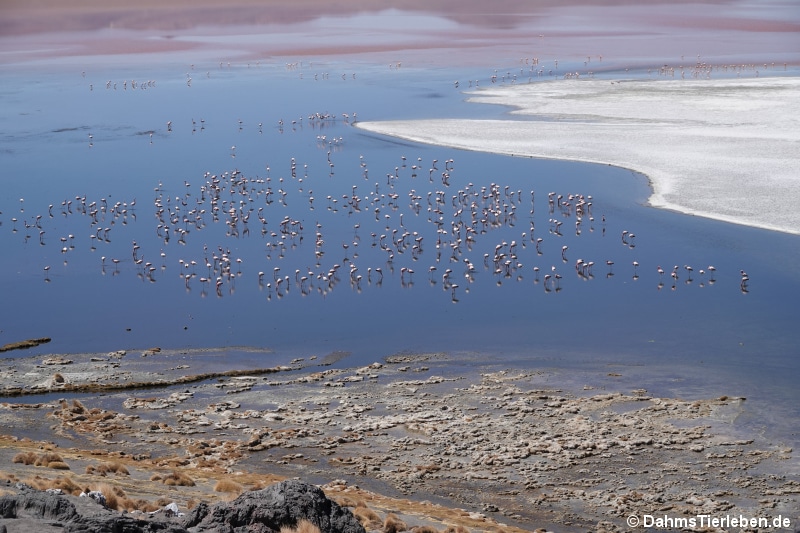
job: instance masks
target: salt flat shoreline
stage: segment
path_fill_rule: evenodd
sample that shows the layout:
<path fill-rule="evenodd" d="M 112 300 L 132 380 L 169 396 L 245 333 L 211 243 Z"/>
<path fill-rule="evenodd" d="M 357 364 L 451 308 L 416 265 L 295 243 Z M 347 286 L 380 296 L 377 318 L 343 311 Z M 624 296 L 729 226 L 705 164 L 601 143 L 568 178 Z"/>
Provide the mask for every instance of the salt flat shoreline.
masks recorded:
<path fill-rule="evenodd" d="M 422 143 L 462 149 L 528 157 L 567 160 L 612 165 L 642 173 L 649 178 L 653 192 L 648 201 L 651 206 L 732 223 L 800 235 L 800 213 L 793 207 L 800 199 L 800 183 L 794 171 L 800 161 L 796 148 L 800 138 L 800 77 L 761 77 L 745 79 L 682 80 L 619 80 L 599 79 L 546 81 L 500 87 L 479 88 L 467 92 L 468 101 L 512 107 L 510 115 L 524 120 L 424 119 L 356 123 L 362 130 Z"/>
<path fill-rule="evenodd" d="M 800 491 L 793 450 L 757 435 L 744 435 L 732 423 L 748 402 L 740 397 L 689 399 L 651 397 L 647 390 L 614 387 L 626 370 L 599 374 L 580 387 L 551 373 L 485 365 L 478 359 L 457 365 L 447 353 L 398 354 L 364 367 L 328 366 L 320 361 L 298 359 L 276 366 L 276 372 L 219 376 L 199 382 L 182 382 L 225 351 L 132 350 L 98 354 L 34 356 L 0 361 L 0 388 L 10 392 L 34 388 L 41 396 L 3 398 L 0 415 L 5 431 L 0 450 L 4 476 L 11 480 L 70 478 L 76 486 L 119 485 L 129 497 L 153 501 L 167 493 L 183 510 L 201 500 L 216 501 L 233 495 L 214 490 L 221 481 L 231 481 L 233 494 L 280 478 L 298 477 L 324 486 L 334 500 L 357 485 L 379 516 L 400 509 L 407 523 L 438 527 L 459 524 L 473 531 L 531 531 L 539 527 L 562 531 L 625 529 L 623 519 L 630 514 L 666 513 L 678 516 L 735 512 L 758 516 L 796 513 Z M 11 462 L 16 453 L 44 449 L 58 453 L 69 467 L 58 471 Z M 171 471 L 191 477 L 193 485 L 176 488 L 163 484 Z M 100 467 L 112 460 L 125 463 L 128 475 L 110 475 Z M 94 386 L 129 382 L 133 388 L 94 393 Z M 143 391 L 138 384 L 149 380 L 153 385 Z"/>

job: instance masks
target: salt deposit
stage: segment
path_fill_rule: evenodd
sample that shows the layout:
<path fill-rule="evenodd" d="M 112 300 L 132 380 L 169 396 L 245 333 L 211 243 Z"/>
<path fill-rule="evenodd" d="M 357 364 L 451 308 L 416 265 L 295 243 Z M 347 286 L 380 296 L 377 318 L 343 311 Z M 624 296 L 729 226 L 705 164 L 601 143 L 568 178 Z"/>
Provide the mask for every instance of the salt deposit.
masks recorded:
<path fill-rule="evenodd" d="M 358 125 L 366 130 L 420 142 L 481 151 L 610 164 L 642 172 L 650 178 L 654 190 L 648 202 L 654 206 L 730 222 L 800 235 L 800 177 L 797 173 L 800 156 L 800 77 L 762 77 L 745 79 L 616 80 L 602 79 L 572 79 L 479 89 L 470 93 L 469 101 L 515 107 L 508 120 L 473 120 L 465 119 L 363 122 Z"/>

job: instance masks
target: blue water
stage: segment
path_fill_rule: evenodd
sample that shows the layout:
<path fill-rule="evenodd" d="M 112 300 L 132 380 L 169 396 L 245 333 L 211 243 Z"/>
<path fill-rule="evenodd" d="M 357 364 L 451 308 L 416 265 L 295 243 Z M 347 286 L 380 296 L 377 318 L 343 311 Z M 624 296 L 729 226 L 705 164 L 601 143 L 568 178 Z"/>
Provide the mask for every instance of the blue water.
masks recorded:
<path fill-rule="evenodd" d="M 159 347 L 166 348 L 252 345 L 274 349 L 276 359 L 350 351 L 346 364 L 368 363 L 399 351 L 479 352 L 490 362 L 568 370 L 650 367 L 653 392 L 706 396 L 721 394 L 748 396 L 760 410 L 778 403 L 785 427 L 774 430 L 789 441 L 798 413 L 795 381 L 800 375 L 796 299 L 800 292 L 800 248 L 797 237 L 652 209 L 644 205 L 649 194 L 647 178 L 627 170 L 599 165 L 505 157 L 411 144 L 366 133 L 353 127 L 353 121 L 443 117 L 498 118 L 505 109 L 468 103 L 453 79 L 488 79 L 492 72 L 459 72 L 338 63 L 296 66 L 260 64 L 141 67 L 18 71 L 1 79 L 0 213 L 0 344 L 48 335 L 53 342 L 12 356 Z M 579 222 L 572 196 L 592 197 Z M 484 225 L 482 208 L 493 202 L 501 212 Z M 574 266 L 579 257 L 595 265 L 579 273 Z M 218 188 L 217 218 L 213 211 L 211 184 Z M 227 271 L 212 257 L 231 260 Z M 475 202 L 478 223 L 472 224 L 470 209 Z M 572 206 L 558 207 L 558 194 Z M 750 278 L 743 288 L 741 270 Z"/>

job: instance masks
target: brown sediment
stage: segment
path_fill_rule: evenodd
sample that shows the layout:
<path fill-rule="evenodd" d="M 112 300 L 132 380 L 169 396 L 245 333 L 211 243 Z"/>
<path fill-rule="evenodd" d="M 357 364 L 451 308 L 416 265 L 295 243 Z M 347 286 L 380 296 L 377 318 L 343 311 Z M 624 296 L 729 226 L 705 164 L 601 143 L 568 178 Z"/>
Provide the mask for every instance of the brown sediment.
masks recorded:
<path fill-rule="evenodd" d="M 47 343 L 51 342 L 51 338 L 47 337 L 40 338 L 30 339 L 26 340 L 7 344 L 0 346 L 0 352 L 3 352 L 20 349 L 26 349 L 38 346 Z"/>

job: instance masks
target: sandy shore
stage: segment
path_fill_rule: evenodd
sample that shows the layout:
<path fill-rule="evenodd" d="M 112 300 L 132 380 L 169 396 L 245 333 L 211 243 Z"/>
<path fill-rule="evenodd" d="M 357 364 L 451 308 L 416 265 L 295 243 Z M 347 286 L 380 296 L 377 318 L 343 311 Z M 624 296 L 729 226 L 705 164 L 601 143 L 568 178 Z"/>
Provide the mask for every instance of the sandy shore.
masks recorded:
<path fill-rule="evenodd" d="M 330 497 L 346 503 L 364 500 L 380 519 L 364 520 L 368 529 L 377 530 L 387 512 L 400 512 L 408 525 L 461 525 L 473 531 L 530 531 L 542 527 L 560 531 L 625 530 L 625 516 L 651 514 L 684 515 L 742 513 L 753 516 L 793 515 L 800 506 L 800 484 L 792 449 L 768 442 L 758 435 L 743 435 L 733 422 L 746 407 L 746 399 L 734 397 L 680 399 L 652 397 L 643 389 L 622 390 L 614 386 L 618 373 L 599 376 L 581 386 L 551 374 L 492 367 L 473 360 L 458 368 L 447 354 L 400 354 L 361 368 L 334 368 L 315 360 L 296 360 L 268 371 L 257 369 L 194 379 L 221 352 L 148 351 L 4 359 L 0 365 L 0 386 L 6 395 L 0 413 L 6 435 L 0 439 L 0 458 L 5 478 L 46 486 L 60 478 L 63 486 L 85 488 L 108 484 L 121 488 L 125 502 L 175 500 L 183 510 L 205 500 L 227 499 L 250 487 L 293 476 L 322 485 Z M 46 451 L 58 454 L 65 465 L 49 468 L 11 461 L 20 453 L 42 454 Z M 124 464 L 126 473 L 114 473 L 109 465 Z M 179 476 L 187 476 L 191 482 L 177 488 Z M 26 393 L 25 402 L 7 395 Z"/>

